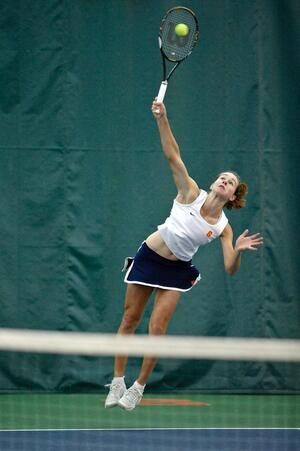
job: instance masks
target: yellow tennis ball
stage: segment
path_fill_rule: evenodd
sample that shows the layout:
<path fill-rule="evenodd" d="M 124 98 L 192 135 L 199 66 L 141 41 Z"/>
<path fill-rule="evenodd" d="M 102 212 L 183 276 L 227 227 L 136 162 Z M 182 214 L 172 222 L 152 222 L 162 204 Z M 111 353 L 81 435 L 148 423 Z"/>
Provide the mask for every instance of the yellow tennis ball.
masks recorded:
<path fill-rule="evenodd" d="M 187 34 L 189 33 L 189 28 L 186 24 L 182 23 L 180 23 L 175 26 L 175 31 L 176 35 L 183 37 L 188 35 Z"/>

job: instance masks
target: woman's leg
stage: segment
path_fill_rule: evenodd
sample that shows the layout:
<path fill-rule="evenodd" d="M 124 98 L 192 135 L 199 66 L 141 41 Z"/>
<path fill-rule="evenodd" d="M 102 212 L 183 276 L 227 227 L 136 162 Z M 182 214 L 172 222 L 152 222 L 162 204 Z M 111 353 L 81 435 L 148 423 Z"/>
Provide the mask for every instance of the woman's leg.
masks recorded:
<path fill-rule="evenodd" d="M 149 335 L 163 335 L 165 334 L 170 320 L 175 310 L 180 298 L 181 294 L 180 292 L 172 290 L 168 290 L 158 289 L 156 294 L 153 311 L 149 323 Z M 157 358 L 153 356 L 154 357 L 146 357 L 144 358 L 140 373 L 137 382 L 142 385 L 146 384 L 148 379 L 152 372 L 157 361 Z"/>
<path fill-rule="evenodd" d="M 150 287 L 136 284 L 128 284 L 125 299 L 124 312 L 123 316 L 118 332 L 119 335 L 133 334 L 138 326 L 142 318 L 145 308 L 147 302 L 154 288 Z M 128 358 L 127 356 L 115 356 L 114 375 L 115 377 L 119 377 L 124 375 L 125 370 Z"/>

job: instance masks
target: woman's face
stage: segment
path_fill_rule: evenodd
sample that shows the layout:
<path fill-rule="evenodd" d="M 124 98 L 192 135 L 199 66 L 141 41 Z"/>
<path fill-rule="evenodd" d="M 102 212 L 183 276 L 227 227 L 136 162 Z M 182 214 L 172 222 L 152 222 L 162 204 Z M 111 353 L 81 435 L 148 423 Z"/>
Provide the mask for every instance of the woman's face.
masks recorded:
<path fill-rule="evenodd" d="M 228 172 L 224 172 L 223 174 L 222 172 L 211 186 L 211 190 L 222 197 L 224 200 L 228 200 L 232 201 L 236 198 L 234 194 L 238 186 L 239 182 L 236 176 L 232 173 Z"/>

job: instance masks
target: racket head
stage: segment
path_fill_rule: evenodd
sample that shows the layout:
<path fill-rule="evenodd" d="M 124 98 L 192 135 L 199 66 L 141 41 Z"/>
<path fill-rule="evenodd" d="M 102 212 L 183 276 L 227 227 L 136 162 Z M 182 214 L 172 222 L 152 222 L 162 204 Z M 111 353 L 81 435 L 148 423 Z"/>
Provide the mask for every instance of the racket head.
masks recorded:
<path fill-rule="evenodd" d="M 161 23 L 159 34 L 159 44 L 161 52 L 166 59 L 171 62 L 180 62 L 190 55 L 199 37 L 199 26 L 197 18 L 194 12 L 189 8 L 178 6 L 168 10 Z M 181 23 L 186 24 L 189 30 L 187 36 L 178 36 L 175 32 L 176 25 Z"/>

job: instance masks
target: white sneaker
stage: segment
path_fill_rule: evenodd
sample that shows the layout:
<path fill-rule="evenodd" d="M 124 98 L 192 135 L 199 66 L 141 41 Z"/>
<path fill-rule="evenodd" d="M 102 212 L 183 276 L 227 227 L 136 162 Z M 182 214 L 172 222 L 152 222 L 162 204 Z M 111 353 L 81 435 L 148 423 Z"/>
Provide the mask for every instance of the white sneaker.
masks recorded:
<path fill-rule="evenodd" d="M 140 402 L 143 396 L 144 387 L 140 386 L 138 387 L 135 382 L 130 388 L 126 390 L 124 394 L 118 402 L 118 406 L 128 411 L 130 411 L 134 409 Z"/>
<path fill-rule="evenodd" d="M 111 383 L 112 384 L 106 384 L 105 387 L 109 387 L 110 389 L 105 401 L 105 408 L 110 408 L 114 407 L 118 405 L 118 402 L 122 397 L 126 390 L 126 386 L 124 380 L 124 378 L 120 377 L 122 378 L 114 378 Z"/>

